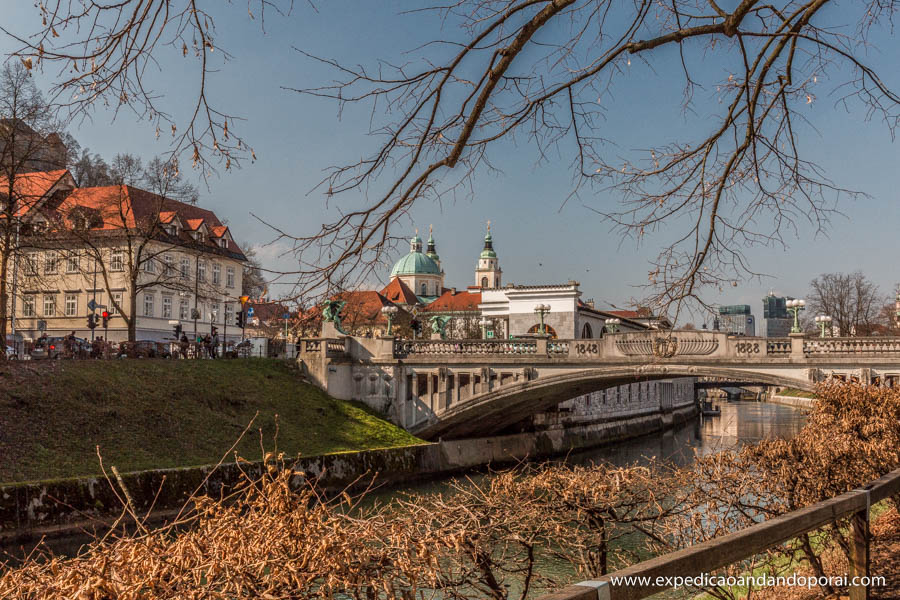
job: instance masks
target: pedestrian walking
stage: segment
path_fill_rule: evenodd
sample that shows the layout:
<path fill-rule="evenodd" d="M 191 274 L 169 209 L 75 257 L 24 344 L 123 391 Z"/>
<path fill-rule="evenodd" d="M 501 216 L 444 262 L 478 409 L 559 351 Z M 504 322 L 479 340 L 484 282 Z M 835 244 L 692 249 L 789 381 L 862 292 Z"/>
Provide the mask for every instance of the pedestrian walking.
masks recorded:
<path fill-rule="evenodd" d="M 216 359 L 219 345 L 220 342 L 217 330 L 213 335 L 211 345 L 211 358 Z"/>

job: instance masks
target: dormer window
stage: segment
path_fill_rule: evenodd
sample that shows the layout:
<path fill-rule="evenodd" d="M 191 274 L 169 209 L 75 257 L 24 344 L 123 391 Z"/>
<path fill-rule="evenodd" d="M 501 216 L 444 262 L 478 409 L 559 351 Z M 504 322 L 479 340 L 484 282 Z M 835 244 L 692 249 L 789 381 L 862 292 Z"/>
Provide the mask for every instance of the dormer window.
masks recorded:
<path fill-rule="evenodd" d="M 228 243 L 227 239 L 223 237 L 223 238 L 219 240 L 220 245 L 222 248 L 226 248 L 228 247 Z"/>

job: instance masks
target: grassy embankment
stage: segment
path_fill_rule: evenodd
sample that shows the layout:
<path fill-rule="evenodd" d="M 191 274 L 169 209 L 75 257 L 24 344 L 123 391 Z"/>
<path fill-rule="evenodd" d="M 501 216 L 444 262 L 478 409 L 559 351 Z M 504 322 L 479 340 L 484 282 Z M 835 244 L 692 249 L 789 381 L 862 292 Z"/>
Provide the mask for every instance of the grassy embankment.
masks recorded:
<path fill-rule="evenodd" d="M 302 382 L 294 368 L 273 359 L 206 361 L 136 360 L 104 361 L 49 361 L 0 364 L 0 483 L 92 475 L 100 473 L 96 449 L 98 445 L 105 465 L 114 465 L 121 471 L 201 465 L 217 462 L 259 411 L 251 429 L 237 447 L 238 455 L 251 461 L 261 458 L 261 435 L 267 451 L 276 448 L 287 456 L 308 455 L 415 444 L 421 440 L 385 421 L 360 404 L 333 399 L 311 385 Z"/>
<path fill-rule="evenodd" d="M 813 399 L 817 397 L 814 393 L 790 388 L 785 388 L 780 391 L 775 395 L 791 397 L 808 398 Z"/>

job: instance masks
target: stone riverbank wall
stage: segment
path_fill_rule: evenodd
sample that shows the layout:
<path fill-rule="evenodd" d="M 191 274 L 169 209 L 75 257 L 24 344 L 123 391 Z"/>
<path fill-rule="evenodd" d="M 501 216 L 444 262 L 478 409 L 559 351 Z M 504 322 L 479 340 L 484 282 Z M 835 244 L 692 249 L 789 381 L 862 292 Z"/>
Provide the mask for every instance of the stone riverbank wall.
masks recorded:
<path fill-rule="evenodd" d="M 803 409 L 810 410 L 814 407 L 815 399 L 795 396 L 786 396 L 775 394 L 767 396 L 766 401 L 768 402 L 790 406 Z"/>
<path fill-rule="evenodd" d="M 291 482 L 299 488 L 314 478 L 324 490 L 336 491 L 349 487 L 367 487 L 374 479 L 377 483 L 390 485 L 437 477 L 487 465 L 495 466 L 568 453 L 573 450 L 608 444 L 660 431 L 696 416 L 696 407 L 690 404 L 665 413 L 648 414 L 557 429 L 495 437 L 449 441 L 396 448 L 332 454 L 302 458 L 285 464 L 297 473 Z M 101 527 L 122 510 L 122 492 L 114 480 L 93 477 L 0 486 L 0 542 L 7 543 L 31 539 L 41 535 L 65 535 L 84 528 Z M 232 490 L 246 478 L 258 478 L 266 467 L 261 463 L 227 463 L 217 466 L 153 470 L 122 474 L 123 483 L 134 500 L 136 512 L 142 515 L 151 510 L 162 516 L 175 514 L 195 494 L 217 497 Z"/>

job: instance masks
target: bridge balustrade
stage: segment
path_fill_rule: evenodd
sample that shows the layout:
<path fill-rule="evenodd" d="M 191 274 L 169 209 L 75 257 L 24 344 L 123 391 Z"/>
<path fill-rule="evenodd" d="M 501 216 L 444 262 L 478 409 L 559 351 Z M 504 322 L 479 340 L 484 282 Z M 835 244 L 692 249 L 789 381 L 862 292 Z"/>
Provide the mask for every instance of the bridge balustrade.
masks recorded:
<path fill-rule="evenodd" d="M 884 337 L 872 338 L 858 337 L 852 338 L 847 337 L 843 338 L 821 338 L 804 340 L 803 353 L 808 356 L 835 355 L 878 354 L 900 354 L 900 338 L 892 337 Z"/>
<path fill-rule="evenodd" d="M 537 351 L 537 342 L 530 340 L 526 341 L 508 340 L 396 340 L 394 347 L 395 357 L 414 355 L 534 355 Z"/>

